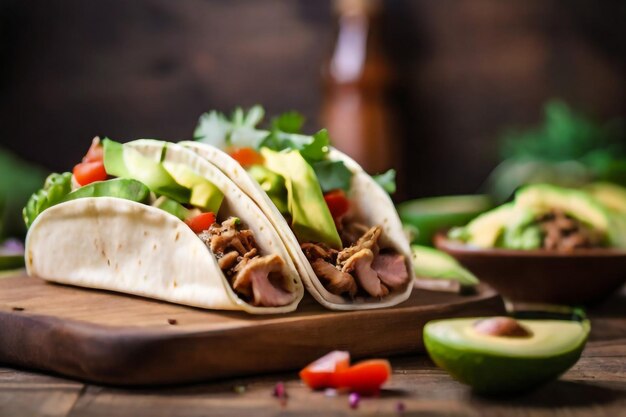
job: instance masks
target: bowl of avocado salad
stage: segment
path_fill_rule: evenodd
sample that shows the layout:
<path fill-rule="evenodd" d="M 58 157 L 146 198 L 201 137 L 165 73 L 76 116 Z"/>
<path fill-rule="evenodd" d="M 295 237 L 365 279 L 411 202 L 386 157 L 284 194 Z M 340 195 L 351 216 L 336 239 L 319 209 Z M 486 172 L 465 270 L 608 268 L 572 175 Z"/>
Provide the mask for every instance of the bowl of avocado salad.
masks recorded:
<path fill-rule="evenodd" d="M 439 233 L 435 239 L 436 247 L 454 257 L 464 266 L 507 298 L 514 301 L 567 304 L 589 304 L 603 299 L 626 282 L 626 189 L 615 185 L 595 184 L 584 189 L 569 189 L 546 184 L 524 186 L 518 190 L 513 200 L 480 215 L 464 226 L 451 229 L 447 234 Z"/>

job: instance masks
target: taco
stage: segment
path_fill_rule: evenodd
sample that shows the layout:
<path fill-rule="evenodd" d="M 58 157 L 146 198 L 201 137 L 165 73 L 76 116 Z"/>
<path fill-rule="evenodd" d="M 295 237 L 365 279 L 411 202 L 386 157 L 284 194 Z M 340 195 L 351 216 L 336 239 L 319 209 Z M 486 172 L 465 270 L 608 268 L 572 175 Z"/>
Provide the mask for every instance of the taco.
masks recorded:
<path fill-rule="evenodd" d="M 378 308 L 396 305 L 410 296 L 414 276 L 409 244 L 394 206 L 386 190 L 353 160 L 330 146 L 327 132 L 323 130 L 310 137 L 299 132 L 303 120 L 297 114 L 291 113 L 275 119 L 269 131 L 255 128 L 264 115 L 261 107 L 253 107 L 248 113 L 238 110 L 230 120 L 220 113 L 212 112 L 202 116 L 196 132 L 196 141 L 186 141 L 179 144 L 192 150 L 218 167 L 255 201 L 271 221 L 290 251 L 305 286 L 318 302 L 330 309 L 347 310 Z M 378 179 L 390 183 L 391 172 Z"/>
<path fill-rule="evenodd" d="M 60 283 L 123 292 L 208 309 L 241 310 L 254 314 L 287 312 L 295 310 L 303 295 L 303 286 L 287 249 L 267 218 L 254 202 L 217 168 L 192 152 L 174 144 L 152 140 L 139 140 L 122 144 L 105 139 L 102 143 L 96 138 L 83 161 L 70 173 L 50 175 L 43 189 L 33 195 L 24 209 L 24 219 L 29 228 L 25 248 L 27 274 Z"/>

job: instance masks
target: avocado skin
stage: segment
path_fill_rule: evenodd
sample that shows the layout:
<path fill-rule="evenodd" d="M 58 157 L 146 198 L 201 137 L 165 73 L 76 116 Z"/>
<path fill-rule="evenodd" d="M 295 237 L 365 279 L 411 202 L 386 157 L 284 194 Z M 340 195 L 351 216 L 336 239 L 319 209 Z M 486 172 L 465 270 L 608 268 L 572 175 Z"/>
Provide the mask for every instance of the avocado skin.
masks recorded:
<path fill-rule="evenodd" d="M 150 191 L 144 184 L 138 181 L 130 179 L 117 178 L 111 180 L 95 182 L 84 186 L 66 195 L 63 202 L 81 198 L 94 197 L 114 197 L 142 203 L 148 200 Z"/>
<path fill-rule="evenodd" d="M 434 337 L 429 332 L 427 323 L 423 333 L 425 347 L 434 363 L 449 373 L 457 380 L 471 386 L 476 393 L 485 394 L 503 394 L 524 392 L 555 379 L 566 371 L 578 361 L 586 343 L 586 338 L 572 350 L 553 356 L 526 358 L 506 356 L 483 352 L 477 349 L 467 349 L 451 346 Z"/>

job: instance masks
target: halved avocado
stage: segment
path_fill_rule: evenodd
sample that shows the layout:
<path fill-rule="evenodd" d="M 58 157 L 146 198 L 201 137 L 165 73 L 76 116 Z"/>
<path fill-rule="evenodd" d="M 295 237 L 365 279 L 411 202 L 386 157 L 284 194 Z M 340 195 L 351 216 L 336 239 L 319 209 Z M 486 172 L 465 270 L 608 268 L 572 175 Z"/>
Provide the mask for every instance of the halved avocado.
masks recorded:
<path fill-rule="evenodd" d="M 513 332 L 507 335 L 485 334 L 476 324 L 487 319 L 483 318 L 463 318 L 432 321 L 426 325 L 423 332 L 426 349 L 435 363 L 447 371 L 456 379 L 473 387 L 476 392 L 491 394 L 524 391 L 556 378 L 576 363 L 580 356 L 589 334 L 590 326 L 588 321 L 581 322 L 558 320 L 512 320 L 517 323 L 523 331 L 520 335 Z"/>
<path fill-rule="evenodd" d="M 417 228 L 419 232 L 413 243 L 424 245 L 432 245 L 432 238 L 437 231 L 451 227 L 463 225 L 481 213 L 493 207 L 493 203 L 490 197 L 485 195 L 461 195 L 457 196 L 447 196 L 418 199 L 405 202 L 398 205 L 397 209 L 403 223 L 411 225 Z"/>

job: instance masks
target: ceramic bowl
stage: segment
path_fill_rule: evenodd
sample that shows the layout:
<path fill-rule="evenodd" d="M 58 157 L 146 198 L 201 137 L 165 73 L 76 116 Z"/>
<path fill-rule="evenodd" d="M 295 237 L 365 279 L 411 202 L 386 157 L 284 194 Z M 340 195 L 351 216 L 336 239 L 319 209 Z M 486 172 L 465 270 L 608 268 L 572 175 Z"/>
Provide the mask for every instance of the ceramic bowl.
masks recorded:
<path fill-rule="evenodd" d="M 481 280 L 495 289 L 504 297 L 512 301 L 576 305 L 581 304 L 591 304 L 602 300 L 626 282 L 626 251 L 608 248 L 581 249 L 568 253 L 540 250 L 477 249 L 449 239 L 442 232 L 435 236 L 435 247 L 453 256 Z"/>

